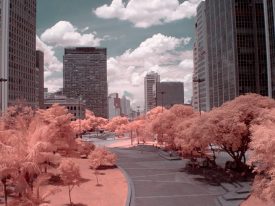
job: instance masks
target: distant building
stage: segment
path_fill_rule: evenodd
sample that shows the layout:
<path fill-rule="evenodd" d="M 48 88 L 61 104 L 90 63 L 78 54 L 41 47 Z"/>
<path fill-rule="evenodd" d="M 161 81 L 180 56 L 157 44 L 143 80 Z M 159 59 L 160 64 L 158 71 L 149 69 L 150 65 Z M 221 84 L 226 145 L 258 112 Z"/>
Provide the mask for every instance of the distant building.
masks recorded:
<path fill-rule="evenodd" d="M 151 72 L 147 74 L 144 79 L 144 89 L 145 107 L 144 105 L 145 112 L 147 112 L 156 107 L 156 94 L 154 93 L 154 89 L 156 86 L 157 82 L 160 82 L 160 76 L 158 73 L 154 72 Z"/>
<path fill-rule="evenodd" d="M 36 88 L 36 101 L 38 105 L 39 108 L 42 108 L 44 104 L 44 53 L 41 51 L 36 51 Z"/>
<path fill-rule="evenodd" d="M 175 104 L 184 104 L 184 84 L 181 82 L 158 82 L 156 88 L 156 97 L 157 106 L 163 106 L 167 108 L 169 108 L 173 106 Z"/>
<path fill-rule="evenodd" d="M 113 93 L 108 96 L 108 103 L 109 109 L 108 107 L 109 112 L 109 116 L 108 114 L 109 119 L 113 119 L 112 118 L 117 116 L 121 116 L 121 101 L 119 97 L 118 93 Z"/>
<path fill-rule="evenodd" d="M 70 98 L 78 98 L 80 95 L 86 101 L 86 105 L 88 109 L 94 112 L 96 116 L 107 118 L 108 116 L 108 99 L 107 76 L 107 52 L 106 48 L 84 47 L 78 47 L 76 48 L 66 48 L 63 60 L 64 64 L 64 69 L 63 73 L 64 79 L 64 95 Z"/>
<path fill-rule="evenodd" d="M 44 100 L 44 109 L 50 108 L 53 104 L 58 104 L 67 108 L 70 113 L 74 115 L 75 116 L 71 119 L 74 120 L 79 119 L 80 116 L 80 119 L 84 119 L 85 117 L 85 112 L 86 106 L 85 101 L 79 99 L 69 98 L 68 98 L 64 96 L 52 95 L 54 96 L 49 97 Z"/>
<path fill-rule="evenodd" d="M 131 100 L 127 99 L 124 95 L 121 99 L 121 115 L 124 116 L 130 117 L 131 110 L 130 101 Z"/>
<path fill-rule="evenodd" d="M 210 107 L 209 104 L 209 81 L 208 74 L 207 41 L 207 33 L 206 20 L 205 7 L 205 3 L 206 2 L 202 1 L 197 8 L 197 11 L 195 27 L 195 41 L 193 49 L 193 60 L 194 64 L 193 79 L 193 100 L 192 104 L 194 109 L 197 110 L 208 111 Z"/>
<path fill-rule="evenodd" d="M 35 79 L 36 71 L 35 65 L 36 61 L 36 0 L 21 1 L 17 0 L 0 0 L 0 78 L 8 80 L 5 82 L 0 82 L 1 86 L 1 107 L 1 111 L 5 111 L 8 105 L 15 104 L 18 99 L 24 100 L 29 105 L 35 107 L 37 106 L 35 85 L 36 85 Z"/>
<path fill-rule="evenodd" d="M 209 85 L 209 102 L 210 108 L 221 106 L 225 102 L 231 100 L 240 95 L 248 93 L 257 93 L 266 96 L 268 95 L 268 78 L 267 65 L 266 46 L 265 29 L 264 6 L 263 1 L 257 0 L 248 0 L 244 1 L 234 0 L 228 0 L 224 1 L 216 0 L 205 0 L 205 9 L 207 32 L 207 53 L 209 69 L 208 75 Z"/>

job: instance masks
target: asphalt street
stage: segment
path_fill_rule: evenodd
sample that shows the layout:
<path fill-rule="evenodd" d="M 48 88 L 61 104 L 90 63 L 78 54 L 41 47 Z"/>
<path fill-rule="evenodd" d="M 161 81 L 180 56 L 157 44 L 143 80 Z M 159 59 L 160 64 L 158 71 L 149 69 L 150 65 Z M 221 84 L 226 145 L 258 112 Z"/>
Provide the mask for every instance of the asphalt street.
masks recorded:
<path fill-rule="evenodd" d="M 216 198 L 226 192 L 222 187 L 210 185 L 201 181 L 196 180 L 199 176 L 189 174 L 182 171 L 185 165 L 185 161 L 183 160 L 171 161 L 164 159 L 158 155 L 158 152 L 154 149 L 147 147 L 140 149 L 143 147 L 139 147 L 135 148 L 118 148 L 112 149 L 118 156 L 119 161 L 118 165 L 124 169 L 132 182 L 133 190 L 132 202 L 131 206 L 214 206 L 219 205 Z"/>

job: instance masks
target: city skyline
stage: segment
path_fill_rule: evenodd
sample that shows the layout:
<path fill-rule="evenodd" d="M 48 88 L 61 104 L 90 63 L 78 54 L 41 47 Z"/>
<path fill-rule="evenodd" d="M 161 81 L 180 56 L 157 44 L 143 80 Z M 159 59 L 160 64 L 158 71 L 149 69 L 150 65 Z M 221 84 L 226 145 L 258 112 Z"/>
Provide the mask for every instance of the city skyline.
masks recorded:
<path fill-rule="evenodd" d="M 89 46 L 106 47 L 108 50 L 108 81 L 109 93 L 117 92 L 122 96 L 124 95 L 131 99 L 134 106 L 140 105 L 142 108 L 144 103 L 143 90 L 143 79 L 147 72 L 152 71 L 158 72 L 162 77 L 161 81 L 180 81 L 185 83 L 185 102 L 190 101 L 192 93 L 192 71 L 193 67 L 192 52 L 192 44 L 194 37 L 194 19 L 196 7 L 201 1 L 195 0 L 182 2 L 177 0 L 170 1 L 156 1 L 154 8 L 154 17 L 147 14 L 150 9 L 150 4 L 139 1 L 132 0 L 127 3 L 119 0 L 90 1 L 84 0 L 78 1 L 76 7 L 76 2 L 71 0 L 67 1 L 47 1 L 37 0 L 37 48 L 45 52 L 45 87 L 48 87 L 50 91 L 55 91 L 62 87 L 63 83 L 62 76 L 62 58 L 65 47 L 84 46 Z M 128 14 L 134 11 L 140 14 L 139 9 L 145 10 L 144 14 L 140 15 L 136 18 Z M 111 8 L 118 8 L 120 14 L 112 14 Z M 52 15 L 47 15 L 50 9 Z M 79 6 L 79 10 L 75 8 Z M 164 13 L 165 6 L 167 8 Z M 71 12 L 75 12 L 73 16 Z"/>

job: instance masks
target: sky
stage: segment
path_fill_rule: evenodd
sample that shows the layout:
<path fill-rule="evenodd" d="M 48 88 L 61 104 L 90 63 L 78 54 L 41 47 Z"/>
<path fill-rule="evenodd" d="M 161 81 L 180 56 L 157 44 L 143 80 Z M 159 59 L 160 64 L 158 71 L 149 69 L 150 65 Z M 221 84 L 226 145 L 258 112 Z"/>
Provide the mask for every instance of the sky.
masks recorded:
<path fill-rule="evenodd" d="M 106 47 L 108 55 L 107 63 L 108 83 L 108 93 L 118 92 L 120 96 L 125 95 L 131 100 L 133 109 L 138 106 L 144 107 L 144 78 L 147 73 L 151 71 L 159 72 L 161 81 L 179 81 L 184 82 L 185 88 L 185 102 L 190 101 L 192 94 L 192 86 L 193 54 L 192 49 L 195 35 L 194 28 L 196 9 L 201 0 L 37 0 L 37 49 L 42 50 L 45 56 L 45 86 L 51 91 L 55 91 L 63 87 L 63 62 L 62 62 L 65 47 L 82 46 Z"/>

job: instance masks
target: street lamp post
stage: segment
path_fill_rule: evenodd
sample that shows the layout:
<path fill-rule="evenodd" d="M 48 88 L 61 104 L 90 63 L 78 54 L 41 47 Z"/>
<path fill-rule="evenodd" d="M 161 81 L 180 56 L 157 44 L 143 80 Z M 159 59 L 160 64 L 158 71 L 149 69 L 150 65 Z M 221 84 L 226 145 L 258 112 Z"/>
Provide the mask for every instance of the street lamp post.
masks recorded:
<path fill-rule="evenodd" d="M 3 96 L 2 82 L 4 83 L 8 81 L 8 80 L 4 78 L 0 78 L 1 88 L 1 117 L 3 115 L 4 111 L 3 111 L 5 106 L 2 105 L 5 104 L 5 98 L 4 100 L 5 94 Z"/>
<path fill-rule="evenodd" d="M 163 95 L 166 93 L 163 91 L 160 92 L 161 96 L 161 100 L 162 108 L 162 113 L 164 109 L 163 100 Z"/>
<path fill-rule="evenodd" d="M 193 80 L 194 83 L 198 83 L 198 104 L 200 116 L 201 116 L 201 112 L 200 99 L 200 87 L 199 83 L 206 81 L 204 80 L 206 79 L 202 79 L 198 78 L 199 79 L 193 79 Z"/>
<path fill-rule="evenodd" d="M 79 95 L 79 101 L 78 104 L 79 102 L 78 108 L 79 106 L 79 137 L 82 138 L 81 131 L 81 95 Z"/>

